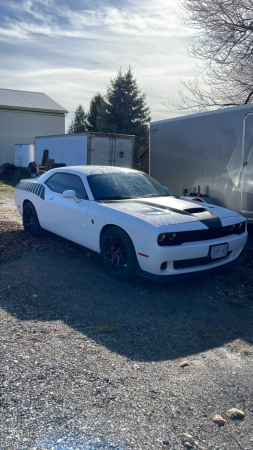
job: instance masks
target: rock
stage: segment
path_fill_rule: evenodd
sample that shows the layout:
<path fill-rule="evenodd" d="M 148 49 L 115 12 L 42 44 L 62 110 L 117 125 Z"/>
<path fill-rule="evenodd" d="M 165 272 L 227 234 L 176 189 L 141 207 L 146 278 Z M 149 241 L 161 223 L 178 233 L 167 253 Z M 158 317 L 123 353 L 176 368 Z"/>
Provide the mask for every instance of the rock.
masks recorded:
<path fill-rule="evenodd" d="M 195 441 L 195 446 L 200 449 L 203 450 L 209 450 L 207 448 L 203 446 L 203 444 L 198 441 Z"/>
<path fill-rule="evenodd" d="M 182 435 L 185 443 L 186 442 L 193 444 L 194 443 L 194 439 L 193 436 L 190 435 L 186 433 L 182 433 Z"/>
<path fill-rule="evenodd" d="M 188 360 L 186 361 L 179 361 L 179 365 L 182 367 L 189 366 L 190 362 Z"/>
<path fill-rule="evenodd" d="M 242 418 L 240 419 L 244 418 L 245 414 L 243 411 L 236 408 L 233 408 L 227 412 L 227 415 L 231 418 Z"/>
<path fill-rule="evenodd" d="M 224 425 L 226 423 L 226 419 L 224 415 L 222 414 L 220 415 L 215 415 L 213 419 L 213 421 L 219 424 L 220 425 Z"/>

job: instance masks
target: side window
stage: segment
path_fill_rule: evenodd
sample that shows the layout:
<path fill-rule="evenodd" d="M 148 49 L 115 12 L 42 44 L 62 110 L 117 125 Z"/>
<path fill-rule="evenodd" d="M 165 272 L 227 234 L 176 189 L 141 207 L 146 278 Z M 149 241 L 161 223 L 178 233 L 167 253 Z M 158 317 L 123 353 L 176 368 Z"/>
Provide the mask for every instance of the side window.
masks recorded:
<path fill-rule="evenodd" d="M 76 192 L 76 196 L 79 198 L 83 199 L 87 199 L 88 197 L 82 182 L 80 178 L 76 175 L 69 174 L 65 173 L 61 173 L 56 185 L 54 189 L 55 192 L 62 193 L 66 190 L 73 190 Z"/>
<path fill-rule="evenodd" d="M 55 187 L 61 175 L 61 173 L 57 173 L 55 174 L 48 179 L 45 183 L 52 191 L 55 191 Z"/>

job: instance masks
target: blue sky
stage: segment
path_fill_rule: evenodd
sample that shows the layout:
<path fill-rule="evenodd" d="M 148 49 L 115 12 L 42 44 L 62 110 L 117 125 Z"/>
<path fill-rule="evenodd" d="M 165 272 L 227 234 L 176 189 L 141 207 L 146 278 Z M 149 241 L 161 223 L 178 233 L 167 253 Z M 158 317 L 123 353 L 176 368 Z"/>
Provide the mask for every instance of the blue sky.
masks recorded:
<path fill-rule="evenodd" d="M 193 69 L 195 61 L 187 55 L 190 30 L 181 25 L 179 17 L 182 12 L 177 4 L 177 0 L 124 0 L 91 0 L 1 0 L 0 9 L 0 88 L 6 88 L 44 92 L 70 111 L 65 122 L 68 125 L 78 104 L 82 104 L 85 110 L 89 109 L 90 99 L 98 92 L 104 94 L 111 78 L 115 77 L 119 69 L 125 72 L 130 64 L 141 90 L 147 94 L 147 102 L 151 109 L 152 120 L 158 120 L 179 115 L 164 106 L 167 100 L 179 100 L 178 92 L 182 87 L 179 79 L 187 81 L 195 75 Z"/>

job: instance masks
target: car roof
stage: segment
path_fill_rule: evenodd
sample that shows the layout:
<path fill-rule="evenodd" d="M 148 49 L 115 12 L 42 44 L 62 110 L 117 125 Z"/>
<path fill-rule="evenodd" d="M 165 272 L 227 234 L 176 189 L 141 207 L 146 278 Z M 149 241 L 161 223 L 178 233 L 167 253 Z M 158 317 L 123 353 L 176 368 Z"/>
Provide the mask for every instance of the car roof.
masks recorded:
<path fill-rule="evenodd" d="M 68 171 L 69 173 L 78 174 L 82 173 L 83 174 L 87 176 L 88 175 L 100 174 L 109 173 L 113 173 L 117 172 L 119 173 L 132 172 L 134 173 L 139 171 L 133 169 L 123 168 L 112 166 L 100 166 L 84 165 L 82 166 L 70 166 L 54 169 L 53 168 L 54 172 L 60 171 L 60 172 L 64 171 Z"/>

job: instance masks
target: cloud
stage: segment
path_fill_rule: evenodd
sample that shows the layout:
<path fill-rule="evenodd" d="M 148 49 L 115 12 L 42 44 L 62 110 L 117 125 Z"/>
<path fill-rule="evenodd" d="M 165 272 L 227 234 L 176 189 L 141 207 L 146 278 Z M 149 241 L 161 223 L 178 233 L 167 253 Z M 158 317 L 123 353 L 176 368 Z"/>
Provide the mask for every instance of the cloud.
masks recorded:
<path fill-rule="evenodd" d="M 121 9 L 108 5 L 98 8 L 89 9 L 80 7 L 80 9 L 76 10 L 63 3 L 59 5 L 52 0 L 43 2 L 39 1 L 25 0 L 26 1 L 10 3 L 11 18 L 5 15 L 4 25 L 8 32 L 2 33 L 9 36 L 13 30 L 14 35 L 17 36 L 17 29 L 20 29 L 20 36 L 27 37 L 27 33 L 34 34 L 43 34 L 56 37 L 66 36 L 76 38 L 87 38 L 96 36 L 96 39 L 102 39 L 106 33 L 123 36 L 125 35 L 138 36 L 178 36 L 184 33 L 176 13 L 175 7 L 169 6 L 165 7 L 163 2 L 159 0 L 153 7 L 150 2 L 138 3 L 139 7 L 138 10 L 130 5 L 130 9 Z"/>
<path fill-rule="evenodd" d="M 140 87 L 147 95 L 147 99 L 154 119 L 167 117 L 168 109 L 162 104 L 170 98 L 175 99 L 180 86 L 179 78 L 189 79 L 193 74 L 192 68 L 193 62 L 188 56 L 186 49 L 189 42 L 186 29 L 180 24 L 179 11 L 176 0 L 164 1 L 139 0 L 79 0 L 74 1 L 64 0 L 2 0 L 0 28 L 1 52 L 0 71 L 1 87 L 45 92 L 73 113 L 80 102 L 87 111 L 91 97 L 99 91 L 104 94 L 111 78 L 115 77 L 120 68 L 124 71 L 131 65 Z"/>

